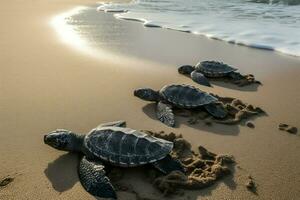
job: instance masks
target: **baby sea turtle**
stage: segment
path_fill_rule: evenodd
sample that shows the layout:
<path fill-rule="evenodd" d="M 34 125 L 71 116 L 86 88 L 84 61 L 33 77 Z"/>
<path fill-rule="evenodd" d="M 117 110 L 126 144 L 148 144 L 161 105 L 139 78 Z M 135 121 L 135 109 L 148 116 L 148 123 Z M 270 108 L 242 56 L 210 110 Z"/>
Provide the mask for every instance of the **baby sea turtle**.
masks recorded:
<path fill-rule="evenodd" d="M 142 88 L 134 90 L 134 95 L 144 100 L 158 102 L 157 107 L 157 118 L 162 122 L 171 127 L 175 126 L 174 115 L 172 109 L 174 107 L 186 109 L 193 109 L 198 108 L 203 106 L 209 114 L 210 113 L 213 117 L 220 118 L 224 118 L 227 116 L 227 112 L 223 106 L 219 104 L 217 98 L 199 89 L 189 85 L 177 85 L 173 84 L 164 86 L 161 90 L 155 91 L 149 88 Z"/>
<path fill-rule="evenodd" d="M 193 81 L 194 81 L 202 85 L 209 86 L 211 86 L 207 78 L 205 77 L 212 78 L 219 78 L 226 77 L 230 78 L 234 81 L 239 81 L 246 78 L 246 77 L 237 72 L 236 73 L 237 69 L 226 64 L 221 62 L 213 61 L 204 61 L 199 63 L 195 65 L 197 66 L 185 65 L 178 68 L 178 72 L 181 74 L 190 75 Z M 252 74 L 252 76 L 254 82 L 254 78 Z"/>
<path fill-rule="evenodd" d="M 80 162 L 78 171 L 81 184 L 91 194 L 98 197 L 117 199 L 115 190 L 109 179 L 105 174 L 105 164 L 121 167 L 132 167 L 150 164 L 162 172 L 166 174 L 176 170 L 184 172 L 183 168 L 180 162 L 169 155 L 169 154 L 173 148 L 173 143 L 168 141 L 151 136 L 139 131 L 128 128 L 127 129 L 125 121 L 117 121 L 99 125 L 98 127 L 92 130 L 86 135 L 80 135 L 64 129 L 58 129 L 49 133 L 44 136 L 44 142 L 54 148 L 59 150 L 82 153 L 83 157 Z"/>

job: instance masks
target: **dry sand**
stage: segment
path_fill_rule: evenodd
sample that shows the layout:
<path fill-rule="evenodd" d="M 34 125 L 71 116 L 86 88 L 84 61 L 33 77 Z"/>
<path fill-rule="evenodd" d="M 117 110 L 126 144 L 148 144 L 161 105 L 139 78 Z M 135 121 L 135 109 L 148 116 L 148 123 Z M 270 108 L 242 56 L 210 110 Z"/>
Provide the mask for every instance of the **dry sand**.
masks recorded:
<path fill-rule="evenodd" d="M 176 56 L 180 51 L 174 50 L 175 64 L 188 64 L 186 59 L 190 59 L 192 65 L 196 59 L 215 58 L 241 66 L 241 71 L 253 73 L 264 85 L 258 88 L 248 87 L 244 90 L 238 90 L 230 85 L 220 83 L 210 90 L 220 95 L 236 97 L 265 109 L 269 116 L 254 119 L 255 128 L 251 129 L 246 126 L 237 126 L 215 125 L 208 127 L 203 124 L 189 125 L 186 119 L 179 117 L 180 127 L 176 129 L 168 128 L 153 118 L 153 106 L 133 97 L 132 92 L 135 87 L 148 86 L 159 89 L 162 85 L 170 83 L 180 83 L 193 84 L 190 79 L 179 75 L 174 68 L 157 63 L 134 59 L 130 60 L 120 56 L 111 61 L 107 59 L 95 59 L 69 47 L 60 41 L 49 23 L 50 18 L 79 4 L 95 3 L 90 0 L 48 0 L 32 1 L 10 0 L 1 3 L 0 60 L 0 178 L 10 176 L 15 178 L 13 182 L 0 189 L 0 199 L 96 199 L 84 191 L 78 180 L 76 169 L 78 156 L 57 151 L 43 144 L 42 138 L 45 133 L 57 128 L 66 128 L 83 134 L 102 122 L 114 120 L 125 119 L 131 128 L 181 133 L 194 147 L 202 145 L 214 153 L 225 153 L 233 155 L 238 163 L 233 176 L 228 177 L 211 187 L 200 191 L 186 192 L 185 196 L 176 197 L 172 199 L 265 199 L 298 199 L 300 195 L 300 135 L 294 135 L 278 130 L 277 125 L 282 122 L 300 127 L 300 101 L 299 88 L 300 60 L 271 52 L 236 46 L 200 37 L 192 37 L 188 34 L 158 29 L 145 29 L 139 23 L 126 22 L 136 29 L 150 35 L 151 39 L 160 38 L 162 46 L 173 43 L 189 41 L 192 48 L 181 52 L 181 56 Z M 145 181 L 143 172 L 132 169 L 127 172 L 128 182 L 143 196 L 149 196 L 155 199 L 161 199 L 160 194 L 149 184 Z M 245 186 L 249 173 L 258 185 L 257 195 L 249 192 Z M 135 199 L 131 194 L 119 193 L 120 199 Z M 153 53 L 163 57 L 164 53 L 153 49 Z M 184 53 L 187 57 L 180 61 Z M 196 40 L 200 45 L 195 45 Z"/>

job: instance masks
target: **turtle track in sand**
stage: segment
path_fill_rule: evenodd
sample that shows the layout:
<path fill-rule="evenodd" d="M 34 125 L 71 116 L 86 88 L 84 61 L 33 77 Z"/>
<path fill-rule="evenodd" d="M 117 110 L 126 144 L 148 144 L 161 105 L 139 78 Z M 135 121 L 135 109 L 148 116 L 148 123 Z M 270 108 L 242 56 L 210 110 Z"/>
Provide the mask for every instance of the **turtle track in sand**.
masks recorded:
<path fill-rule="evenodd" d="M 175 133 L 171 133 L 167 134 L 163 132 L 158 133 L 149 131 L 143 131 L 156 137 L 171 141 L 175 144 L 171 155 L 175 158 L 179 159 L 182 163 L 186 171 L 186 174 L 176 171 L 164 176 L 155 175 L 152 181 L 153 185 L 161 191 L 164 195 L 172 194 L 176 194 L 181 191 L 178 189 L 198 190 L 212 185 L 218 180 L 227 175 L 231 174 L 230 165 L 235 163 L 233 156 L 229 155 L 216 154 L 209 151 L 202 146 L 198 146 L 198 151 L 197 153 L 193 151 L 191 145 L 187 140 L 183 139 L 181 135 L 176 135 Z"/>

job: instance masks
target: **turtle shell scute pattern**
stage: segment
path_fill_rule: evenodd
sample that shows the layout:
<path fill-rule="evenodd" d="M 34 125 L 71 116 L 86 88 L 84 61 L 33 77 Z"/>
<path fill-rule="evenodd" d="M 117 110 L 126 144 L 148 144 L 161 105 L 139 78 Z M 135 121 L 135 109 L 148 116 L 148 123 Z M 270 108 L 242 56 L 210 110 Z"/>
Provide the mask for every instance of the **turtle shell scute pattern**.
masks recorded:
<path fill-rule="evenodd" d="M 188 85 L 167 85 L 160 90 L 160 94 L 163 99 L 176 106 L 182 108 L 195 108 L 204 105 L 212 103 L 217 101 L 217 98 L 216 98 L 201 90 L 192 86 Z"/>
<path fill-rule="evenodd" d="M 113 165 L 125 167 L 130 167 L 142 165 L 155 162 L 162 159 L 168 155 L 171 151 L 173 147 L 173 143 L 162 139 L 157 138 L 135 130 L 129 128 L 113 127 L 104 127 L 102 128 L 94 129 L 85 137 L 84 144 L 85 148 L 91 153 L 95 156 L 108 162 Z"/>
<path fill-rule="evenodd" d="M 215 61 L 204 61 L 199 63 L 195 66 L 195 67 L 197 71 L 201 72 L 203 74 L 208 77 L 223 77 L 228 75 L 228 73 L 238 70 L 224 63 Z"/>

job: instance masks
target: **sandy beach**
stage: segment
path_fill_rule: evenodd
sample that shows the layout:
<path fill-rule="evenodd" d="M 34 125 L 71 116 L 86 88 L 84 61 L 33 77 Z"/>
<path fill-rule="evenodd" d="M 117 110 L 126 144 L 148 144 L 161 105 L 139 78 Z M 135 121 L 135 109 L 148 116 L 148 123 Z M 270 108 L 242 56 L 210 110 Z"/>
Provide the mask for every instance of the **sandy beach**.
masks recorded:
<path fill-rule="evenodd" d="M 183 135 L 195 148 L 201 144 L 213 152 L 233 155 L 237 162 L 233 175 L 224 178 L 211 187 L 197 191 L 186 191 L 184 196 L 174 196 L 166 199 L 185 199 L 298 199 L 300 195 L 300 140 L 299 133 L 295 135 L 278 130 L 278 123 L 286 123 L 300 128 L 300 98 L 299 89 L 300 59 L 269 51 L 259 50 L 231 44 L 194 35 L 170 30 L 146 28 L 139 23 L 129 21 L 117 20 L 110 15 L 104 20 L 115 20 L 127 27 L 126 30 L 136 34 L 136 39 L 131 38 L 136 47 L 127 49 L 128 55 L 114 54 L 112 50 L 105 51 L 98 57 L 88 55 L 83 52 L 64 43 L 50 24 L 50 20 L 55 16 L 79 5 L 92 5 L 96 3 L 91 0 L 61 0 L 25 1 L 12 0 L 3 2 L 1 7 L 0 58 L 0 179 L 7 176 L 14 177 L 14 181 L 5 187 L 0 187 L 0 199 L 96 199 L 82 188 L 77 175 L 78 156 L 55 150 L 43 144 L 43 134 L 58 128 L 64 128 L 80 133 L 86 133 L 100 123 L 122 119 L 127 121 L 128 126 L 134 129 L 173 132 Z M 203 123 L 190 125 L 184 117 L 176 117 L 179 127 L 171 129 L 155 119 L 154 106 L 133 96 L 133 89 L 146 86 L 157 89 L 169 83 L 190 84 L 207 91 L 223 96 L 235 97 L 264 109 L 268 115 L 252 119 L 255 128 L 251 129 L 244 125 L 226 125 L 214 124 L 208 127 Z M 256 87 L 250 86 L 243 88 L 220 82 L 213 82 L 213 89 L 198 85 L 178 73 L 176 67 L 185 64 L 195 64 L 198 60 L 216 59 L 238 66 L 241 72 L 254 74 L 264 85 Z M 145 181 L 143 171 L 130 169 L 126 175 L 127 180 L 141 196 L 153 199 L 164 199 L 161 194 Z M 257 194 L 250 193 L 245 186 L 249 174 L 253 177 L 257 185 Z M 135 199 L 134 194 L 118 193 L 120 200 Z M 138 49 L 148 44 L 147 48 Z"/>

